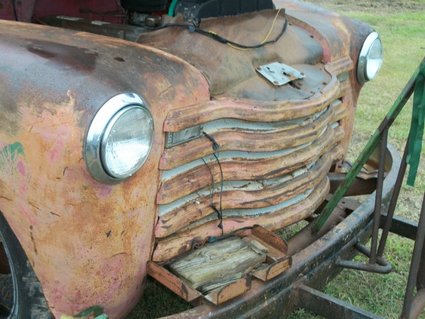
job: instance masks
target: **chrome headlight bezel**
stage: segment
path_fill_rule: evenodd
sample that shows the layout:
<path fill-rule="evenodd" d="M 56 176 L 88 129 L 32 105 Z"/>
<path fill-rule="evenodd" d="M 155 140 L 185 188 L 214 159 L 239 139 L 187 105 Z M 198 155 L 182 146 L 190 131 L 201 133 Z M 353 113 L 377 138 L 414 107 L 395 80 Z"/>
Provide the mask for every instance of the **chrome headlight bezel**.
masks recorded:
<path fill-rule="evenodd" d="M 383 60 L 382 53 L 383 49 L 382 48 L 382 42 L 378 33 L 374 31 L 367 36 L 364 42 L 359 55 L 357 67 L 357 78 L 359 83 L 363 84 L 366 82 L 374 79 L 378 73 L 382 65 Z M 368 63 L 370 63 L 369 59 L 369 55 L 373 46 L 376 41 L 378 41 L 380 46 L 381 52 L 381 59 L 380 57 L 381 62 L 377 70 L 373 75 L 369 75 L 367 70 L 368 68 Z"/>
<path fill-rule="evenodd" d="M 145 102 L 141 97 L 134 93 L 122 93 L 110 98 L 98 111 L 94 117 L 90 125 L 85 139 L 84 150 L 84 156 L 87 168 L 93 178 L 102 183 L 112 184 L 120 182 L 130 177 L 142 167 L 148 157 L 152 147 L 154 126 L 151 114 Z M 150 139 L 148 152 L 143 161 L 139 163 L 138 167 L 125 174 L 118 176 L 113 176 L 109 171 L 105 163 L 103 152 L 105 148 L 105 134 L 108 134 L 116 121 L 121 117 L 121 115 L 132 109 L 137 109 L 142 108 L 150 118 L 152 127 L 152 135 Z"/>

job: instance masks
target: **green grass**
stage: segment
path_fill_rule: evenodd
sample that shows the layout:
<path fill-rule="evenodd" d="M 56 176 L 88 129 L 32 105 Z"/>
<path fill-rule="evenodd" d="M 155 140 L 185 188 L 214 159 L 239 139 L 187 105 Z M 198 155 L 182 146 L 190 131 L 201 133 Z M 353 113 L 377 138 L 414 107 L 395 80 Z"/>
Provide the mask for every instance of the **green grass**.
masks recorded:
<path fill-rule="evenodd" d="M 159 283 L 148 277 L 147 284 L 143 295 L 140 301 L 132 312 L 128 317 L 128 319 L 152 319 L 165 316 L 183 311 L 191 308 L 190 304 L 186 303 L 181 299 L 177 298 L 176 295 L 169 290 L 165 288 Z"/>
<path fill-rule="evenodd" d="M 364 87 L 358 105 L 355 123 L 355 131 L 350 149 L 351 158 L 360 151 L 380 122 L 419 63 L 425 55 L 425 0 L 391 1 L 387 0 L 371 1 L 317 0 L 313 1 L 356 19 L 364 21 L 372 25 L 381 35 L 385 51 L 385 62 L 377 79 Z M 386 256 L 395 268 L 390 275 L 379 275 L 345 270 L 324 289 L 327 293 L 378 314 L 386 318 L 398 318 L 401 309 L 413 244 L 413 242 L 391 234 L 387 247 Z M 129 318 L 153 318 L 187 309 L 188 305 L 178 300 L 170 293 L 157 284 L 150 281 L 142 301 Z M 417 220 L 423 194 L 425 190 L 425 165 L 422 159 L 415 189 L 404 185 L 397 214 Z M 411 112 L 411 104 L 409 104 L 395 123 L 390 133 L 390 141 L 402 152 L 408 134 Z M 318 317 L 299 310 L 290 319 L 302 318 L 313 319 Z"/>

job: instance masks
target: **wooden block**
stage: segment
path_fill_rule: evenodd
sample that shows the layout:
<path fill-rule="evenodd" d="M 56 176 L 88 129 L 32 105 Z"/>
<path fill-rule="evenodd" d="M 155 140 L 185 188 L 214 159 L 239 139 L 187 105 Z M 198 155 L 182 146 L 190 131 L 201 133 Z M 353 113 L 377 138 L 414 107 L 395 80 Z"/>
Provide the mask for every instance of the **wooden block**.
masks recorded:
<path fill-rule="evenodd" d="M 291 258 L 286 258 L 284 259 L 276 262 L 271 264 L 272 265 L 265 266 L 258 270 L 252 273 L 253 276 L 263 281 L 267 281 L 279 275 L 291 267 Z"/>
<path fill-rule="evenodd" d="M 185 300 L 189 302 L 195 300 L 203 295 L 191 287 L 182 280 L 177 277 L 171 273 L 163 267 L 153 262 L 148 262 L 147 269 L 149 275 L 169 289 Z"/>
<path fill-rule="evenodd" d="M 257 225 L 253 227 L 252 231 L 252 235 L 259 238 L 260 239 L 274 247 L 285 254 L 287 254 L 288 250 L 288 248 L 287 244 L 283 239 L 272 232 L 259 225 Z"/>
<path fill-rule="evenodd" d="M 224 287 L 215 290 L 205 296 L 205 298 L 216 305 L 221 304 L 225 302 L 243 294 L 250 289 L 251 281 L 246 278 L 242 278 Z"/>

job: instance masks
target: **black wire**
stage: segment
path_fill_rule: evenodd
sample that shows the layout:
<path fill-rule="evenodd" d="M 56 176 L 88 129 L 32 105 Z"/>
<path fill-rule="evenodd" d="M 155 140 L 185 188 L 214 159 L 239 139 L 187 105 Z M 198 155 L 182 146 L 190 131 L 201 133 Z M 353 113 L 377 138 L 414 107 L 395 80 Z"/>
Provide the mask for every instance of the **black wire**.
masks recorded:
<path fill-rule="evenodd" d="M 283 35 L 286 31 L 288 23 L 288 19 L 285 19 L 285 23 L 284 23 L 281 31 L 277 36 L 276 38 L 256 45 L 246 45 L 237 43 L 227 39 L 217 34 L 213 33 L 209 31 L 203 30 L 199 28 L 195 28 L 194 32 L 196 32 L 205 36 L 207 36 L 221 43 L 225 44 L 229 44 L 241 49 L 253 49 L 260 48 L 264 46 L 269 44 L 276 43 Z"/>
<path fill-rule="evenodd" d="M 18 17 L 17 12 L 16 5 L 15 1 L 17 0 L 11 0 L 11 2 L 13 10 L 14 16 L 16 21 L 18 21 Z"/>
<path fill-rule="evenodd" d="M 212 190 L 210 193 L 210 198 L 211 202 L 210 206 L 217 214 L 217 216 L 220 221 L 218 227 L 221 229 L 222 233 L 222 237 L 224 234 L 223 224 L 222 203 L 222 198 L 224 183 L 224 176 L 222 168 L 221 163 L 217 155 L 217 151 L 219 150 L 220 146 L 212 136 L 211 136 L 207 133 L 203 131 L 203 135 L 211 142 L 213 151 L 213 155 L 218 164 L 220 171 L 220 177 L 221 181 L 220 182 L 219 205 L 219 209 L 218 210 L 213 201 L 213 190 L 215 189 L 215 185 L 214 176 L 212 172 L 212 171 L 203 158 L 202 159 L 204 163 L 208 168 L 210 172 L 210 174 L 212 178 Z"/>
<path fill-rule="evenodd" d="M 203 132 L 203 134 L 212 144 L 213 151 L 215 151 L 219 150 L 220 146 L 212 136 L 211 136 L 207 133 L 203 131 L 202 134 Z"/>
<path fill-rule="evenodd" d="M 215 154 L 217 153 L 213 153 L 213 155 L 215 158 L 218 164 L 220 170 L 221 180 L 220 184 L 219 203 L 220 221 L 219 227 L 222 229 L 222 235 L 224 234 L 223 223 L 222 204 L 223 185 L 224 183 L 224 176 L 221 164 L 217 155 Z"/>
<path fill-rule="evenodd" d="M 207 30 L 202 29 L 194 24 L 166 24 L 154 29 L 157 30 L 172 27 L 188 28 L 189 32 L 195 32 L 202 35 L 206 36 L 223 44 L 229 44 L 238 48 L 243 49 L 253 49 L 260 48 L 264 46 L 269 44 L 276 43 L 283 35 L 286 31 L 288 25 L 288 21 L 286 18 L 280 33 L 278 34 L 276 38 L 259 44 L 253 45 L 246 45 L 235 42 L 227 39 L 217 34 Z"/>
<path fill-rule="evenodd" d="M 210 206 L 214 211 L 217 215 L 217 217 L 220 221 L 219 225 L 218 226 L 222 231 L 222 237 L 224 233 L 223 228 L 223 223 L 221 206 L 221 192 L 220 194 L 220 202 L 219 200 L 220 206 L 220 210 L 215 206 L 213 197 L 214 195 L 215 185 L 214 176 L 211 169 L 207 163 L 206 162 L 204 158 L 202 158 L 202 160 L 207 167 L 210 173 L 211 178 L 211 182 L 212 186 L 210 188 Z M 222 185 L 221 187 L 221 191 L 222 193 Z"/>

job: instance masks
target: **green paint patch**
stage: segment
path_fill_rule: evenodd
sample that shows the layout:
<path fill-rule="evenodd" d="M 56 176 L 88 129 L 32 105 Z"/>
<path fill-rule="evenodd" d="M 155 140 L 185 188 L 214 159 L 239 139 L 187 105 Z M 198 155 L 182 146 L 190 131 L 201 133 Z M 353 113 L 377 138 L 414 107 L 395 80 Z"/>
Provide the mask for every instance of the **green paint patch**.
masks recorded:
<path fill-rule="evenodd" d="M 5 155 L 9 155 L 9 157 L 13 160 L 14 160 L 20 155 L 24 156 L 24 150 L 22 144 L 18 142 L 5 146 L 2 150 L 2 153 Z"/>
<path fill-rule="evenodd" d="M 11 144 L 7 145 L 1 149 L 0 154 L 0 167 L 6 163 L 7 162 L 15 162 L 18 158 L 20 156 L 24 156 L 24 150 L 23 145 L 19 142 L 18 142 Z"/>

